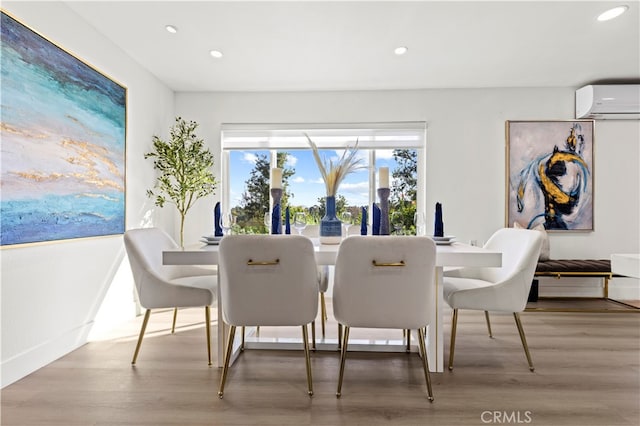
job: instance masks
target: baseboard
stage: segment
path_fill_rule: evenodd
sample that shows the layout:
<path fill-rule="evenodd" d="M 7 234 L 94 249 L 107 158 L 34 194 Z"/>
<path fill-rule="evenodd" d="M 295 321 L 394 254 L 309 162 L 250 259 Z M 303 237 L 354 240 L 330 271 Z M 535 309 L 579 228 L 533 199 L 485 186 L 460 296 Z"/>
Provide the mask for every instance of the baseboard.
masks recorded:
<path fill-rule="evenodd" d="M 93 323 L 89 323 L 70 331 L 54 339 L 27 350 L 22 353 L 2 362 L 0 382 L 3 388 L 21 379 L 85 344 Z"/>

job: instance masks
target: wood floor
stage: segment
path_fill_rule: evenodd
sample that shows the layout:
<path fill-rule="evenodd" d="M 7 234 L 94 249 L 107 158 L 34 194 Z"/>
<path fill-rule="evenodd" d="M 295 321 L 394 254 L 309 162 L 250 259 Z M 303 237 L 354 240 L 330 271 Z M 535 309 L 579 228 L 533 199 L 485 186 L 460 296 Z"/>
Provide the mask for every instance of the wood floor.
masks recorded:
<path fill-rule="evenodd" d="M 493 339 L 488 338 L 482 313 L 460 311 L 454 372 L 432 373 L 435 401 L 429 404 L 419 358 L 416 354 L 348 353 L 341 400 L 335 397 L 339 363 L 338 352 L 318 352 L 311 355 L 315 394 L 311 399 L 307 395 L 304 357 L 301 351 L 245 351 L 230 370 L 224 399 L 218 399 L 217 392 L 221 369 L 207 367 L 203 326 L 204 310 L 180 310 L 176 335 L 170 335 L 171 311 L 153 315 L 135 368 L 130 363 L 141 319 L 124 325 L 102 340 L 90 343 L 2 390 L 1 417 L 2 425 L 355 425 L 473 425 L 496 424 L 573 425 L 639 425 L 640 421 L 640 314 L 626 314 L 525 312 L 521 316 L 536 369 L 534 373 L 529 372 L 512 315 L 492 314 Z M 451 322 L 448 315 L 445 326 L 446 356 Z M 335 335 L 335 324 L 327 330 Z M 396 340 L 398 331 L 389 331 Z"/>
<path fill-rule="evenodd" d="M 581 311 L 603 313 L 626 313 L 640 309 L 640 301 L 636 300 L 619 300 L 599 298 L 573 297 L 557 297 L 553 298 L 541 298 L 536 302 L 528 302 L 526 310 L 530 312 L 539 311 L 574 312 Z"/>

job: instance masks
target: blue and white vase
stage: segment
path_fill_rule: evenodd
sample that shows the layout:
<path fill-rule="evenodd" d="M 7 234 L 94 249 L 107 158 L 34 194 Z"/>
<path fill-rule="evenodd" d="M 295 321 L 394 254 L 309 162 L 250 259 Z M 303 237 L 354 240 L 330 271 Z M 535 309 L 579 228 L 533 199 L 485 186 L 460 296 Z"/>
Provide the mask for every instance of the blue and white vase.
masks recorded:
<path fill-rule="evenodd" d="M 319 236 L 320 235 L 320 244 L 340 244 L 342 237 L 342 222 L 337 218 L 336 213 L 335 196 L 327 196 L 325 202 L 326 209 L 325 216 L 321 219 Z"/>

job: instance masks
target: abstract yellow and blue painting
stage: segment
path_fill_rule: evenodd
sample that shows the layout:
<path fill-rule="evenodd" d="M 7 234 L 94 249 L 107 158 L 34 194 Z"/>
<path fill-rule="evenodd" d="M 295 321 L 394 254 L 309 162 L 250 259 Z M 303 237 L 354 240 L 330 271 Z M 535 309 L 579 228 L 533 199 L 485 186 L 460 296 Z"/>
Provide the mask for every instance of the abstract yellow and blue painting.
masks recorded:
<path fill-rule="evenodd" d="M 1 22 L 1 127 L 2 137 L 0 158 L 1 174 L 0 210 L 2 246 L 39 242 L 122 234 L 125 228 L 125 151 L 126 129 L 126 89 L 2 11 Z"/>
<path fill-rule="evenodd" d="M 525 228 L 534 228 L 541 225 L 548 231 L 593 231 L 593 152 L 594 124 L 593 120 L 576 120 L 574 121 L 508 121 L 506 125 L 507 139 L 508 193 L 507 226 L 513 226 L 514 222 Z"/>

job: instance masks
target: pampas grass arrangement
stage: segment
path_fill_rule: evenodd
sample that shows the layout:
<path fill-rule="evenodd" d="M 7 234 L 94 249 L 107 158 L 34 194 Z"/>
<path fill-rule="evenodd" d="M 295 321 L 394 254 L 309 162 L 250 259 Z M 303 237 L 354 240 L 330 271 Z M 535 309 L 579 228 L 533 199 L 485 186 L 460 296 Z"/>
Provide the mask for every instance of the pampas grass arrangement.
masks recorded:
<path fill-rule="evenodd" d="M 326 186 L 326 195 L 335 197 L 340 184 L 346 176 L 356 170 L 364 167 L 363 162 L 361 158 L 356 158 L 358 141 L 357 139 L 353 148 L 347 147 L 338 161 L 335 163 L 330 159 L 321 159 L 316 145 L 309 136 L 305 132 L 305 135 L 312 149 L 314 157 Z"/>

